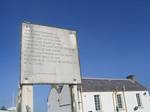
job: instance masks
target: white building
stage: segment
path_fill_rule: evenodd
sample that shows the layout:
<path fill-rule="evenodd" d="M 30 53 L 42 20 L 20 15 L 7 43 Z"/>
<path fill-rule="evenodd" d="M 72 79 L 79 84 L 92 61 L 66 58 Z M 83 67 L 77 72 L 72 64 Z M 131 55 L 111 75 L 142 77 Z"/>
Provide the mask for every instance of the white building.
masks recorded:
<path fill-rule="evenodd" d="M 126 79 L 82 79 L 82 100 L 83 112 L 150 112 L 150 97 L 147 89 L 137 81 L 135 80 L 133 76 L 130 76 Z M 70 104 L 71 106 L 70 98 L 67 102 L 61 101 L 62 98 L 65 99 L 71 96 L 68 94 L 67 96 L 62 94 L 66 94 L 66 91 L 64 91 L 57 93 L 57 91 L 53 88 L 51 91 L 51 92 L 48 99 L 48 112 L 63 112 L 59 110 L 61 109 L 62 110 L 62 104 L 66 107 L 69 109 L 70 109 Z M 70 110 L 66 112 L 71 112 L 71 110 Z M 70 91 L 68 90 L 67 90 L 68 92 Z M 66 86 L 64 89 L 65 90 Z M 63 111 L 64 112 L 65 112 L 65 110 Z"/>
<path fill-rule="evenodd" d="M 135 80 L 133 76 L 130 76 L 126 79 L 82 79 L 82 91 L 83 107 L 84 111 L 82 112 L 150 112 L 150 100 L 148 91 L 145 87 Z"/>
<path fill-rule="evenodd" d="M 16 107 L 9 107 L 11 108 L 2 109 L 2 111 L 0 108 L 0 112 L 16 112 Z"/>

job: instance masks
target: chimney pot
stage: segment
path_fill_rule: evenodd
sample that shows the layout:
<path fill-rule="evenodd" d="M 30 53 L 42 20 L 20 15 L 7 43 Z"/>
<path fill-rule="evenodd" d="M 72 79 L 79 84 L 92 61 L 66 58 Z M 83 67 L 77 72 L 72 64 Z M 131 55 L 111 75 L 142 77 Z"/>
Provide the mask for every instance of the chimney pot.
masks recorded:
<path fill-rule="evenodd" d="M 127 79 L 131 79 L 129 80 L 135 81 L 135 75 L 129 75 L 125 78 Z"/>

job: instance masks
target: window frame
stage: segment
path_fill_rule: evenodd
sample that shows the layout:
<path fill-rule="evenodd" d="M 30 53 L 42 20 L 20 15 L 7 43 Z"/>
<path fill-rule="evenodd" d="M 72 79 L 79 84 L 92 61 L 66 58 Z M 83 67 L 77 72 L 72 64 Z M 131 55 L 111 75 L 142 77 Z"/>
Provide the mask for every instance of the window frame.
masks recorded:
<path fill-rule="evenodd" d="M 116 97 L 117 101 L 117 105 L 118 109 L 124 109 L 124 104 L 122 94 L 117 94 Z"/>
<path fill-rule="evenodd" d="M 137 105 L 138 107 L 142 107 L 142 102 L 140 93 L 136 93 L 136 97 Z"/>
<path fill-rule="evenodd" d="M 94 100 L 95 110 L 97 111 L 101 111 L 102 110 L 101 101 L 100 95 L 96 94 L 98 95 L 94 95 Z"/>

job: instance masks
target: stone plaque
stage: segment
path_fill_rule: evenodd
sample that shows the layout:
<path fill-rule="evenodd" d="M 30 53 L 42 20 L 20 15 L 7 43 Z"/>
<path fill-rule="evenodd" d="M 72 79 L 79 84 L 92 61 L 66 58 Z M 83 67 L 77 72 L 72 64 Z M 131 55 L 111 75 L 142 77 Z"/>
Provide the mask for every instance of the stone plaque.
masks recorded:
<path fill-rule="evenodd" d="M 23 23 L 22 26 L 21 50 L 21 83 L 28 84 L 66 84 L 81 83 L 80 68 L 78 53 L 78 50 L 76 36 L 76 31 L 75 31 L 53 27 L 46 26 L 33 24 L 29 23 Z"/>

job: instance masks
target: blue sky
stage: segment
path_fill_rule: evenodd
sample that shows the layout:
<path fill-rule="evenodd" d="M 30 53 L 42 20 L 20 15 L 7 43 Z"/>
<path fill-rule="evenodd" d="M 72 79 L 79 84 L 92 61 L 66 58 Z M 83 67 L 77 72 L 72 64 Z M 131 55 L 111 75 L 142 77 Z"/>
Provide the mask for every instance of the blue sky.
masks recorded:
<path fill-rule="evenodd" d="M 10 107 L 12 99 L 13 94 L 15 94 L 17 90 L 19 79 L 19 57 L 20 41 L 21 23 L 24 21 L 29 21 L 35 23 L 55 26 L 74 29 L 78 31 L 78 36 L 80 55 L 82 75 L 84 77 L 95 77 L 118 78 L 123 78 L 130 74 L 134 74 L 139 81 L 147 87 L 150 88 L 150 31 L 150 1 L 144 0 L 0 0 L 0 74 L 1 78 L 0 85 L 0 106 L 5 105 Z M 46 111 L 46 98 L 48 94 L 49 90 L 49 86 L 35 86 L 35 103 L 36 112 Z"/>

